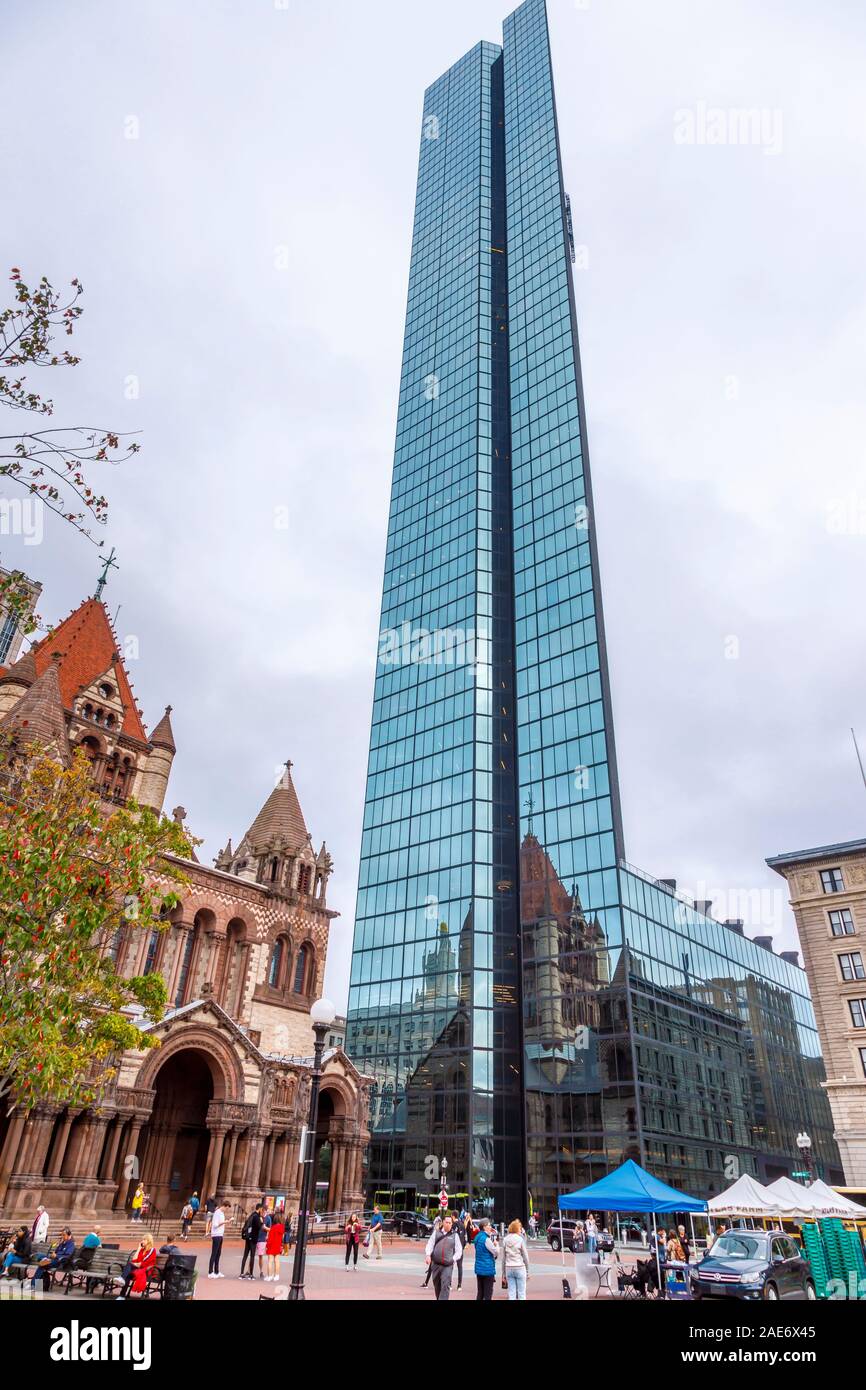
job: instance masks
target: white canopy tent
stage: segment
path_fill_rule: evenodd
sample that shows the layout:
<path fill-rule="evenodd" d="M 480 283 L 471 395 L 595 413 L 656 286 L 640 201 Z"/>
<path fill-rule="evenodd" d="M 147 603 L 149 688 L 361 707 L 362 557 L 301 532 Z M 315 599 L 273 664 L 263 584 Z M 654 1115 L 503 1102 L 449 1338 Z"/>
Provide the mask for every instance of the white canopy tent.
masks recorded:
<path fill-rule="evenodd" d="M 866 1218 L 866 1209 L 833 1189 L 820 1179 L 816 1179 L 808 1188 L 808 1192 L 815 1202 L 821 1204 L 821 1209 L 816 1208 L 817 1215 L 825 1216 L 852 1217 L 861 1217 Z"/>
<path fill-rule="evenodd" d="M 778 1214 L 786 1219 L 811 1218 L 821 1214 L 821 1204 L 817 1196 L 811 1193 L 809 1189 L 784 1175 L 768 1185 L 767 1191 L 778 1205 Z"/>
<path fill-rule="evenodd" d="M 749 1174 L 743 1174 L 731 1187 L 708 1201 L 708 1211 L 712 1219 L 740 1216 L 761 1218 L 781 1215 L 780 1204 L 770 1189 L 763 1186 Z"/>

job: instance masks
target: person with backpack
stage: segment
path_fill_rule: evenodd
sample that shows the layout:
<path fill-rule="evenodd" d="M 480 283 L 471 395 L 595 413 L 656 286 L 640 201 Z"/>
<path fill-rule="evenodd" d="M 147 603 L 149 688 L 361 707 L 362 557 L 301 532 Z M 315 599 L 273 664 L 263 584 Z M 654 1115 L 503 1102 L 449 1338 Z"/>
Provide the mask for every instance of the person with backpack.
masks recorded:
<path fill-rule="evenodd" d="M 262 1203 L 259 1202 L 245 1220 L 241 1233 L 244 1244 L 239 1278 L 251 1280 L 254 1278 L 254 1265 L 259 1235 L 262 1229 Z M 249 1268 L 247 1273 L 244 1272 L 249 1261 Z"/>
<path fill-rule="evenodd" d="M 496 1264 L 500 1251 L 499 1246 L 491 1229 L 489 1220 L 482 1218 L 472 1242 L 475 1254 L 475 1269 L 477 1285 L 476 1301 L 492 1301 L 496 1272 Z"/>
<path fill-rule="evenodd" d="M 180 1238 L 184 1241 L 188 1240 L 190 1228 L 195 1214 L 191 1205 L 188 1201 L 182 1209 L 181 1216 L 181 1234 Z"/>
<path fill-rule="evenodd" d="M 437 1301 L 449 1301 L 451 1284 L 454 1267 L 462 1256 L 462 1248 L 450 1212 L 443 1216 L 439 1230 L 432 1233 L 425 1248 L 426 1261 L 432 1271 L 432 1279 Z"/>

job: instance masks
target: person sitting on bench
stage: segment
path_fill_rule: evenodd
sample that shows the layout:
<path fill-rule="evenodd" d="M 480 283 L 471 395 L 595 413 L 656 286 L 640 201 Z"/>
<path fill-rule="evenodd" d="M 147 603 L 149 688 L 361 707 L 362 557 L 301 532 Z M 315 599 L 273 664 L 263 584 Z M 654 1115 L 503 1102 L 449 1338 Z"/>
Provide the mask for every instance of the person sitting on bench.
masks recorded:
<path fill-rule="evenodd" d="M 138 1247 L 132 1254 L 123 1271 L 124 1284 L 121 1292 L 117 1297 L 117 1301 L 126 1299 L 131 1291 L 135 1293 L 143 1293 L 147 1286 L 148 1279 L 157 1262 L 157 1255 L 152 1236 L 145 1232 Z"/>
<path fill-rule="evenodd" d="M 48 1292 L 51 1281 L 51 1276 L 54 1271 L 68 1268 L 75 1253 L 75 1245 L 70 1228 L 62 1228 L 61 1238 L 52 1254 L 42 1257 L 39 1261 L 31 1281 L 31 1287 L 35 1287 L 37 1278 L 41 1278 L 44 1292 Z"/>
<path fill-rule="evenodd" d="M 31 1260 L 32 1248 L 32 1241 L 27 1227 L 19 1226 L 16 1231 L 14 1239 L 3 1259 L 3 1266 L 0 1277 L 10 1277 L 10 1271 L 13 1266 L 24 1266 L 24 1273 L 19 1277 L 23 1277 Z"/>

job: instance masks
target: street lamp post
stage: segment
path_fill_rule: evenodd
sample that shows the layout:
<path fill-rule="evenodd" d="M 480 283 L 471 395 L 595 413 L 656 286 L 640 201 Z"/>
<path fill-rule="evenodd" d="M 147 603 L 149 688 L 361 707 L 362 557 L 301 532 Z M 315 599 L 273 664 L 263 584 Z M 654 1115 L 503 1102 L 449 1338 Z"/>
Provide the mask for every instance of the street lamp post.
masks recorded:
<path fill-rule="evenodd" d="M 336 1013 L 335 1007 L 329 1000 L 322 998 L 314 1003 L 310 1012 L 315 1038 L 314 1057 L 309 1112 L 302 1159 L 303 1173 L 300 1206 L 291 1285 L 288 1296 L 290 1301 L 305 1300 L 304 1283 L 308 1219 L 314 1180 L 315 1148 L 322 1058 L 326 1035 L 333 1023 Z"/>
<path fill-rule="evenodd" d="M 796 1142 L 801 1155 L 801 1159 L 805 1166 L 809 1179 L 813 1179 L 812 1154 L 812 1142 L 808 1132 L 802 1131 L 797 1135 Z"/>

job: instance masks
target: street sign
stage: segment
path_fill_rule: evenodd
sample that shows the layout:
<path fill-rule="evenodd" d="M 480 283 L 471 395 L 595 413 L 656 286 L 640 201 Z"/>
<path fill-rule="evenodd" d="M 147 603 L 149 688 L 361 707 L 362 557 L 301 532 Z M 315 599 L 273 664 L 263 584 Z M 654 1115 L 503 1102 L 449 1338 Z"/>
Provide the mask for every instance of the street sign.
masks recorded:
<path fill-rule="evenodd" d="M 441 1209 L 446 1209 L 449 1204 L 449 1200 L 447 1192 L 443 1189 L 440 1193 L 439 1205 Z"/>
<path fill-rule="evenodd" d="M 791 1174 L 792 1179 L 807 1179 L 811 1177 L 811 1173 L 808 1171 L 793 1171 Z"/>

